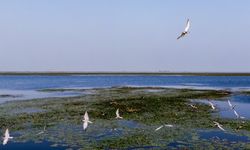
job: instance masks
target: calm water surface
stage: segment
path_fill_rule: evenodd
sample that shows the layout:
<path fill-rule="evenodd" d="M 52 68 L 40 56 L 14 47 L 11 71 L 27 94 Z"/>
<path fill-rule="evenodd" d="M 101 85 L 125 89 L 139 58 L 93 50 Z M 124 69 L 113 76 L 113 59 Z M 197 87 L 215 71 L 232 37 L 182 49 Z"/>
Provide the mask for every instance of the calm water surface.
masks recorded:
<path fill-rule="evenodd" d="M 11 100 L 27 99 L 38 98 L 51 97 L 68 96 L 72 96 L 82 94 L 75 92 L 67 92 L 51 93 L 39 92 L 36 90 L 51 88 L 100 88 L 118 86 L 160 86 L 164 87 L 187 88 L 210 89 L 218 88 L 223 89 L 238 90 L 245 89 L 243 90 L 250 89 L 250 76 L 142 76 L 144 75 L 136 76 L 134 75 L 130 76 L 118 75 L 114 76 L 96 75 L 88 76 L 90 75 L 83 75 L 61 76 L 40 76 L 36 75 L 34 76 L 30 75 L 28 76 L 6 75 L 2 75 L 0 78 L 0 103 Z"/>

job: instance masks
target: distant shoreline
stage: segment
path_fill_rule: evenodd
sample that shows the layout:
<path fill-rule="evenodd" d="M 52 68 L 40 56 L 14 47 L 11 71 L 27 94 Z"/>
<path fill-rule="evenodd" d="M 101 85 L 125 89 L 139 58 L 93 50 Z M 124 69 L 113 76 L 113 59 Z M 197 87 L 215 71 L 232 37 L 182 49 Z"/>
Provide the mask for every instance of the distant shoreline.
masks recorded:
<path fill-rule="evenodd" d="M 49 76 L 74 75 L 143 75 L 154 76 L 167 75 L 172 76 L 170 75 L 176 76 L 180 75 L 181 76 L 250 76 L 250 73 L 236 73 L 224 72 L 226 73 L 220 72 L 0 72 L 0 75 L 44 75 Z"/>

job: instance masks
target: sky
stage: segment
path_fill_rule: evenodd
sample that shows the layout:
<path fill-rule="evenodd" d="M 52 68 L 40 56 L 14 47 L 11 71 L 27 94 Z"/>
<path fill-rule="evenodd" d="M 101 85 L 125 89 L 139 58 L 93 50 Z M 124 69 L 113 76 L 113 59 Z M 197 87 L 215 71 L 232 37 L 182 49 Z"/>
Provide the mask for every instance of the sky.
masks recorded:
<path fill-rule="evenodd" d="M 6 0 L 0 2 L 0 71 L 115 71 L 134 71 L 138 72 L 145 71 L 156 72 L 160 71 L 181 72 L 250 72 L 250 0 L 211 0 L 207 1 L 189 0 L 71 0 L 43 0 L 39 1 L 29 0 Z M 176 40 L 177 36 L 183 31 L 188 17 L 191 21 L 190 34 L 180 40 Z"/>

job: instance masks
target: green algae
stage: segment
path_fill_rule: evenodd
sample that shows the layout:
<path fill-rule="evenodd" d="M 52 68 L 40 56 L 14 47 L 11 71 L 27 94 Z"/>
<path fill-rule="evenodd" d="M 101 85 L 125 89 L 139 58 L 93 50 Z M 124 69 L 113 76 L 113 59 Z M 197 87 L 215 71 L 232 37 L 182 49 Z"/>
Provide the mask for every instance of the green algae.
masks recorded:
<path fill-rule="evenodd" d="M 214 129 L 213 121 L 217 121 L 224 125 L 225 129 L 231 129 L 230 132 L 237 133 L 243 131 L 238 134 L 246 135 L 250 129 L 250 122 L 246 121 L 243 125 L 237 120 L 224 119 L 211 115 L 213 113 L 208 105 L 201 103 L 194 103 L 198 109 L 194 109 L 189 105 L 192 99 L 202 99 L 223 98 L 229 96 L 231 93 L 227 91 L 203 90 L 178 89 L 164 88 L 152 88 L 148 87 L 144 88 L 118 87 L 119 88 L 95 89 L 95 94 L 76 97 L 60 98 L 51 98 L 36 100 L 32 100 L 16 102 L 10 102 L 0 105 L 0 128 L 5 128 L 10 127 L 12 131 L 21 132 L 23 136 L 14 139 L 22 141 L 33 140 L 39 142 L 44 139 L 59 145 L 65 144 L 74 148 L 96 149 L 113 148 L 112 149 L 142 146 L 156 146 L 165 147 L 172 142 L 179 141 L 179 147 L 194 147 L 203 145 L 213 148 L 209 141 L 197 142 L 200 140 L 198 135 L 196 129 Z M 128 123 L 137 122 L 139 127 L 124 126 L 117 120 L 115 120 L 115 112 L 119 107 L 120 113 Z M 85 132 L 82 131 L 82 116 L 87 110 L 91 120 L 95 124 L 89 124 L 89 129 Z M 17 110 L 26 108 L 35 108 L 45 110 L 41 112 L 30 113 L 22 112 L 18 114 L 10 113 L 13 109 Z M 164 128 L 159 132 L 153 132 L 161 124 L 173 124 L 175 128 Z M 44 135 L 38 136 L 33 135 L 38 132 L 46 125 L 49 131 Z M 194 142 L 192 146 L 183 144 L 184 141 Z M 28 129 L 30 134 L 24 135 Z M 159 90 L 152 92 L 148 92 L 148 90 Z M 240 124 L 241 128 L 235 131 Z M 222 144 L 220 147 L 225 147 Z"/>

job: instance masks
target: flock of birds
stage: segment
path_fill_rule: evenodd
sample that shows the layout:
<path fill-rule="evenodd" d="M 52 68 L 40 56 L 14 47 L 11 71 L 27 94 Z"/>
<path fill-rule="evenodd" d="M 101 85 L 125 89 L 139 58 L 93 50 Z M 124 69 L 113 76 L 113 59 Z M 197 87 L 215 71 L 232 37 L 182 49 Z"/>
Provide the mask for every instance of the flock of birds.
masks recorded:
<path fill-rule="evenodd" d="M 88 126 L 89 123 L 94 123 L 90 121 L 89 118 L 87 111 L 86 111 L 84 115 L 84 117 L 82 121 L 83 121 L 83 130 L 86 130 Z M 186 26 L 184 30 L 181 34 L 177 39 L 179 39 L 185 36 L 189 33 L 190 24 L 190 20 L 188 18 Z M 9 129 L 6 129 L 3 139 L 3 145 L 6 145 L 8 143 L 9 139 L 11 139 L 14 137 L 11 137 L 9 133 Z M 119 113 L 119 109 L 117 109 L 116 112 L 116 119 L 122 119 L 122 118 Z M 157 128 L 155 131 L 159 130 L 163 127 L 165 126 L 166 127 L 173 127 L 173 125 L 166 124 L 168 125 L 163 125 Z M 40 132 L 35 135 L 39 135 L 45 133 L 46 129 L 46 127 L 45 125 L 43 131 Z M 198 108 L 193 105 L 190 105 L 194 108 Z M 236 111 L 235 113 L 237 113 Z"/>
<path fill-rule="evenodd" d="M 83 117 L 83 121 L 82 119 L 83 125 L 83 130 L 86 130 L 88 126 L 89 122 L 91 124 L 93 123 L 89 118 L 88 112 L 86 111 Z M 232 105 L 232 104 L 229 99 L 228 101 L 227 101 L 230 108 L 234 113 L 236 115 L 237 119 L 245 119 L 245 117 L 239 115 L 239 114 L 235 109 L 236 105 Z M 3 139 L 3 145 L 6 145 L 8 143 L 9 139 L 11 139 L 14 137 L 11 137 L 9 133 L 9 129 L 6 129 Z M 175 126 L 171 124 L 164 124 L 155 129 L 155 131 L 157 131 L 164 127 L 166 127 L 171 128 Z M 215 121 L 213 121 L 215 126 L 217 126 L 220 130 L 225 131 L 226 131 L 221 124 Z M 121 117 L 119 113 L 119 109 L 117 109 L 116 112 L 116 119 L 123 119 L 123 117 Z M 210 101 L 208 102 L 212 110 L 215 110 L 216 108 L 214 104 Z M 46 126 L 44 126 L 44 130 L 35 135 L 37 135 L 44 134 L 46 130 Z M 194 109 L 198 109 L 198 107 L 192 104 L 189 105 Z"/>
<path fill-rule="evenodd" d="M 232 110 L 237 118 L 238 119 L 245 119 L 245 117 L 239 115 L 239 114 L 236 110 L 236 108 L 235 110 L 236 105 L 232 105 L 231 101 L 229 100 L 227 101 L 230 108 L 230 110 Z M 213 121 L 214 125 L 218 127 L 220 130 L 225 131 L 227 131 L 221 126 L 224 126 L 215 121 Z M 167 127 L 173 127 L 173 125 L 167 124 L 166 125 L 162 125 L 155 129 L 155 131 L 157 131 L 164 127 L 164 126 Z M 208 102 L 212 110 L 215 110 L 216 108 L 214 104 L 215 103 L 213 103 L 210 101 Z M 194 109 L 198 109 L 198 107 L 193 104 L 190 104 L 188 105 Z M 244 124 L 244 121 L 243 122 Z"/>
<path fill-rule="evenodd" d="M 86 111 L 83 118 L 83 130 L 86 130 L 88 126 L 89 122 L 91 125 L 93 122 L 89 120 L 88 112 Z M 185 36 L 189 33 L 190 25 L 190 21 L 188 18 L 186 25 L 186 26 L 183 32 L 177 38 L 177 40 Z M 230 101 L 231 100 L 228 100 L 228 104 L 230 107 L 230 108 L 234 113 L 238 119 L 245 119 L 245 117 L 239 115 L 237 111 L 235 109 L 235 105 L 232 105 Z M 11 139 L 14 137 L 11 137 L 9 133 L 9 129 L 6 129 L 3 139 L 3 145 L 6 145 L 8 143 L 9 139 Z M 155 129 L 155 131 L 157 131 L 164 127 L 168 127 L 170 128 L 174 127 L 173 125 L 169 124 L 164 124 L 166 125 L 162 125 Z M 220 130 L 225 131 L 221 124 L 215 121 L 214 120 L 214 125 L 217 126 Z M 117 109 L 116 112 L 116 119 L 123 119 L 123 117 L 121 117 L 119 113 L 119 109 Z M 214 104 L 210 101 L 209 102 L 210 107 L 211 105 L 212 110 L 214 110 L 216 109 Z M 44 130 L 35 135 L 37 135 L 44 134 L 46 130 L 46 126 L 44 126 Z M 198 109 L 195 105 L 191 104 L 189 105 L 194 109 Z"/>
<path fill-rule="evenodd" d="M 82 119 L 83 125 L 83 130 L 86 130 L 88 126 L 89 123 L 93 123 L 94 122 L 90 121 L 89 116 L 87 111 L 86 111 L 83 117 L 83 121 Z M 5 133 L 3 139 L 3 145 L 6 145 L 10 139 L 14 138 L 12 137 L 11 137 L 9 133 L 9 129 L 7 128 L 5 131 Z M 114 118 L 119 119 L 123 119 L 123 117 L 121 117 L 119 113 L 119 109 L 117 109 L 116 112 L 116 117 Z M 43 131 L 40 132 L 35 135 L 40 135 L 45 133 L 46 131 L 46 127 L 45 125 Z"/>
<path fill-rule="evenodd" d="M 245 117 L 239 115 L 239 114 L 236 110 L 236 108 L 235 110 L 236 105 L 232 105 L 231 101 L 229 100 L 227 101 L 230 108 L 234 113 L 238 120 L 239 119 L 245 119 Z M 214 120 L 214 125 L 217 126 L 220 130 L 225 131 L 225 129 L 221 126 L 224 126 L 219 123 L 215 121 Z M 211 105 L 212 110 L 215 110 L 215 105 L 211 102 L 209 100 L 210 107 Z"/>
<path fill-rule="evenodd" d="M 83 117 L 83 121 L 82 119 L 83 125 L 83 130 L 86 130 L 88 126 L 89 122 L 91 124 L 93 123 L 89 118 L 88 112 L 86 111 Z M 239 115 L 239 114 L 235 109 L 236 105 L 232 105 L 232 104 L 229 99 L 228 101 L 227 101 L 230 108 L 234 113 L 236 115 L 237 119 L 245 119 L 245 117 Z M 6 145 L 8 143 L 9 139 L 11 139 L 14 137 L 11 137 L 9 133 L 9 129 L 6 129 L 3 139 L 3 145 Z M 157 131 L 164 127 L 166 127 L 170 128 L 174 127 L 173 125 L 169 124 L 164 124 L 155 129 L 155 131 Z M 226 131 L 221 124 L 215 121 L 213 121 L 215 126 L 217 126 L 220 130 L 225 131 Z M 119 109 L 117 109 L 116 112 L 116 119 L 123 119 L 123 117 L 121 117 L 119 113 Z M 208 102 L 212 110 L 215 110 L 216 108 L 214 104 L 210 101 Z M 35 135 L 37 135 L 44 134 L 46 130 L 46 126 L 44 126 L 44 130 Z M 198 109 L 198 107 L 192 104 L 189 105 L 194 109 Z"/>

